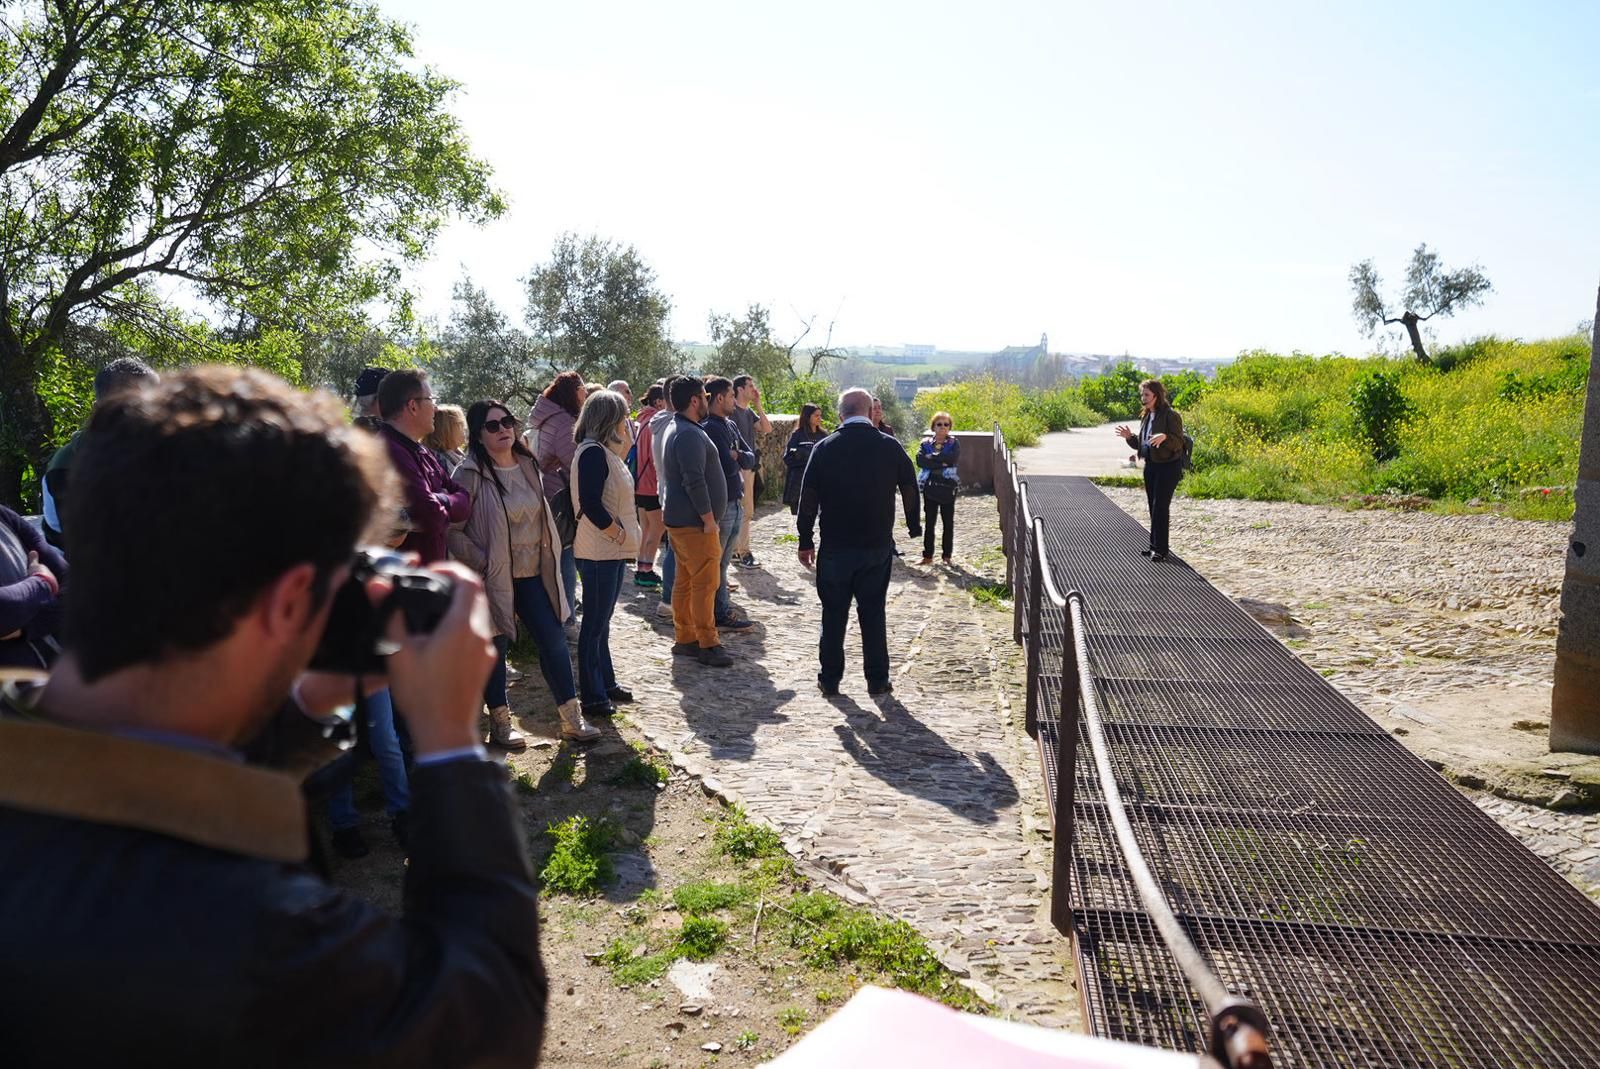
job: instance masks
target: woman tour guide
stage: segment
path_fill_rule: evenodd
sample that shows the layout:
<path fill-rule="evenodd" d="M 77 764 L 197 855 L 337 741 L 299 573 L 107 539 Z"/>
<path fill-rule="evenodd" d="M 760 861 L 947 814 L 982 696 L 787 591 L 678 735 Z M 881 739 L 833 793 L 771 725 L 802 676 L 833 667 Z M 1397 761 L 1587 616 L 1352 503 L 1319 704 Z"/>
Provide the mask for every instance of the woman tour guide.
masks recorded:
<path fill-rule="evenodd" d="M 1114 430 L 1145 461 L 1144 480 L 1150 517 L 1150 547 L 1141 553 L 1155 561 L 1166 561 L 1169 551 L 1171 502 L 1183 472 L 1186 453 L 1184 429 L 1181 416 L 1169 403 L 1165 388 L 1158 379 L 1147 379 L 1140 386 L 1142 411 L 1137 434 L 1124 424 Z"/>

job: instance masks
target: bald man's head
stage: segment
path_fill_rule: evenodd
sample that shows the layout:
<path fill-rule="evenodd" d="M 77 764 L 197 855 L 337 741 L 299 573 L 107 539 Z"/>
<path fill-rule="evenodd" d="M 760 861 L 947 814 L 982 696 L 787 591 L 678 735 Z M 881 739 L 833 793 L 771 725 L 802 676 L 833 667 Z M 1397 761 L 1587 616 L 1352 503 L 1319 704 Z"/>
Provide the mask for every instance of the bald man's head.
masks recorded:
<path fill-rule="evenodd" d="M 839 416 L 841 420 L 868 415 L 872 404 L 872 397 L 868 390 L 861 388 L 852 388 L 845 391 L 839 396 L 838 403 Z"/>

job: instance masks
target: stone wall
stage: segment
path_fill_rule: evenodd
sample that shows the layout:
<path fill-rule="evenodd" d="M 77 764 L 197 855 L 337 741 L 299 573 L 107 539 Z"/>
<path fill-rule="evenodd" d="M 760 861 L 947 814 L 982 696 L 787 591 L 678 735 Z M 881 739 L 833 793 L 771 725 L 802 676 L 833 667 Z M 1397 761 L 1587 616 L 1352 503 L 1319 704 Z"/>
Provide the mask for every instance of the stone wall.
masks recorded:
<path fill-rule="evenodd" d="M 789 438 L 798 424 L 798 416 L 768 413 L 768 417 L 772 427 L 771 432 L 764 435 L 758 434 L 758 442 L 754 444 L 759 454 L 759 468 L 763 484 L 764 496 L 760 499 L 764 503 L 776 503 L 781 501 L 785 473 L 783 461 L 784 452 Z"/>

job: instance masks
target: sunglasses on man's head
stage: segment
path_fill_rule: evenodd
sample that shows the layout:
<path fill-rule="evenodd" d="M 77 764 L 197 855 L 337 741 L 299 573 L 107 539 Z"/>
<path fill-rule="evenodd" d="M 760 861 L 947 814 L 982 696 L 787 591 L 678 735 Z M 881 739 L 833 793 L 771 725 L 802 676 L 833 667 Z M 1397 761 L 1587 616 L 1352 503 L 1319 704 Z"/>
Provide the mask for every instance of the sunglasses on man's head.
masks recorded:
<path fill-rule="evenodd" d="M 508 430 L 514 431 L 519 424 L 517 420 L 511 416 L 507 416 L 502 419 L 494 419 L 486 420 L 483 425 L 484 429 L 492 433 L 498 432 L 503 428 Z"/>

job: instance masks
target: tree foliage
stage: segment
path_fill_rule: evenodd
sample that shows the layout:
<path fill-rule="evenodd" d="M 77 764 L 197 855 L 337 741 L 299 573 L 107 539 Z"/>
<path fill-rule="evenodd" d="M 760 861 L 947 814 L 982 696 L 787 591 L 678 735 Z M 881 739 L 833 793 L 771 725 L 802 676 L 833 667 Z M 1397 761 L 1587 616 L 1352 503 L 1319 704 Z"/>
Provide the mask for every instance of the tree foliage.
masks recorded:
<path fill-rule="evenodd" d="M 446 105 L 455 83 L 413 63 L 407 30 L 358 0 L 36 0 L 0 4 L 0 402 L 0 499 L 18 504 L 24 468 L 41 468 L 54 435 L 53 416 L 40 393 L 40 375 L 52 361 L 78 359 L 71 332 L 87 323 L 108 332 L 128 323 L 174 338 L 172 316 L 156 295 L 180 291 L 227 322 L 244 318 L 261 338 L 285 329 L 327 333 L 355 330 L 368 303 L 384 299 L 404 307 L 400 267 L 422 255 L 448 215 L 493 216 L 504 207 Z"/>
<path fill-rule="evenodd" d="M 671 300 L 658 288 L 655 272 L 632 247 L 593 236 L 582 238 L 567 232 L 555 241 L 549 261 L 536 266 L 525 281 L 527 297 L 525 321 L 531 332 L 535 355 L 550 373 L 572 369 L 590 380 L 621 378 L 634 384 L 651 382 L 673 371 L 679 361 L 666 329 Z"/>
<path fill-rule="evenodd" d="M 441 397 L 464 405 L 489 397 L 530 406 L 545 383 L 536 362 L 532 340 L 526 332 L 513 324 L 486 293 L 465 275 L 453 287 L 453 307 L 447 324 L 440 337 L 437 350 L 428 361 L 432 379 Z"/>
<path fill-rule="evenodd" d="M 773 335 L 769 310 L 761 304 L 750 304 L 742 317 L 712 313 L 707 323 L 711 340 L 718 350 L 705 367 L 706 373 L 733 377 L 740 374 L 751 374 L 760 383 L 771 385 L 794 375 L 789 348 L 777 342 Z"/>
<path fill-rule="evenodd" d="M 1460 309 L 1480 304 L 1493 286 L 1477 265 L 1451 270 L 1443 269 L 1438 255 L 1423 243 L 1415 249 L 1407 271 L 1405 288 L 1394 301 L 1386 302 L 1381 294 L 1382 283 L 1371 259 L 1353 266 L 1349 276 L 1353 293 L 1353 312 L 1362 330 L 1370 337 L 1382 326 L 1400 325 L 1405 328 L 1417 360 L 1425 364 L 1431 362 L 1422 341 L 1419 325 L 1437 316 L 1448 317 Z"/>

